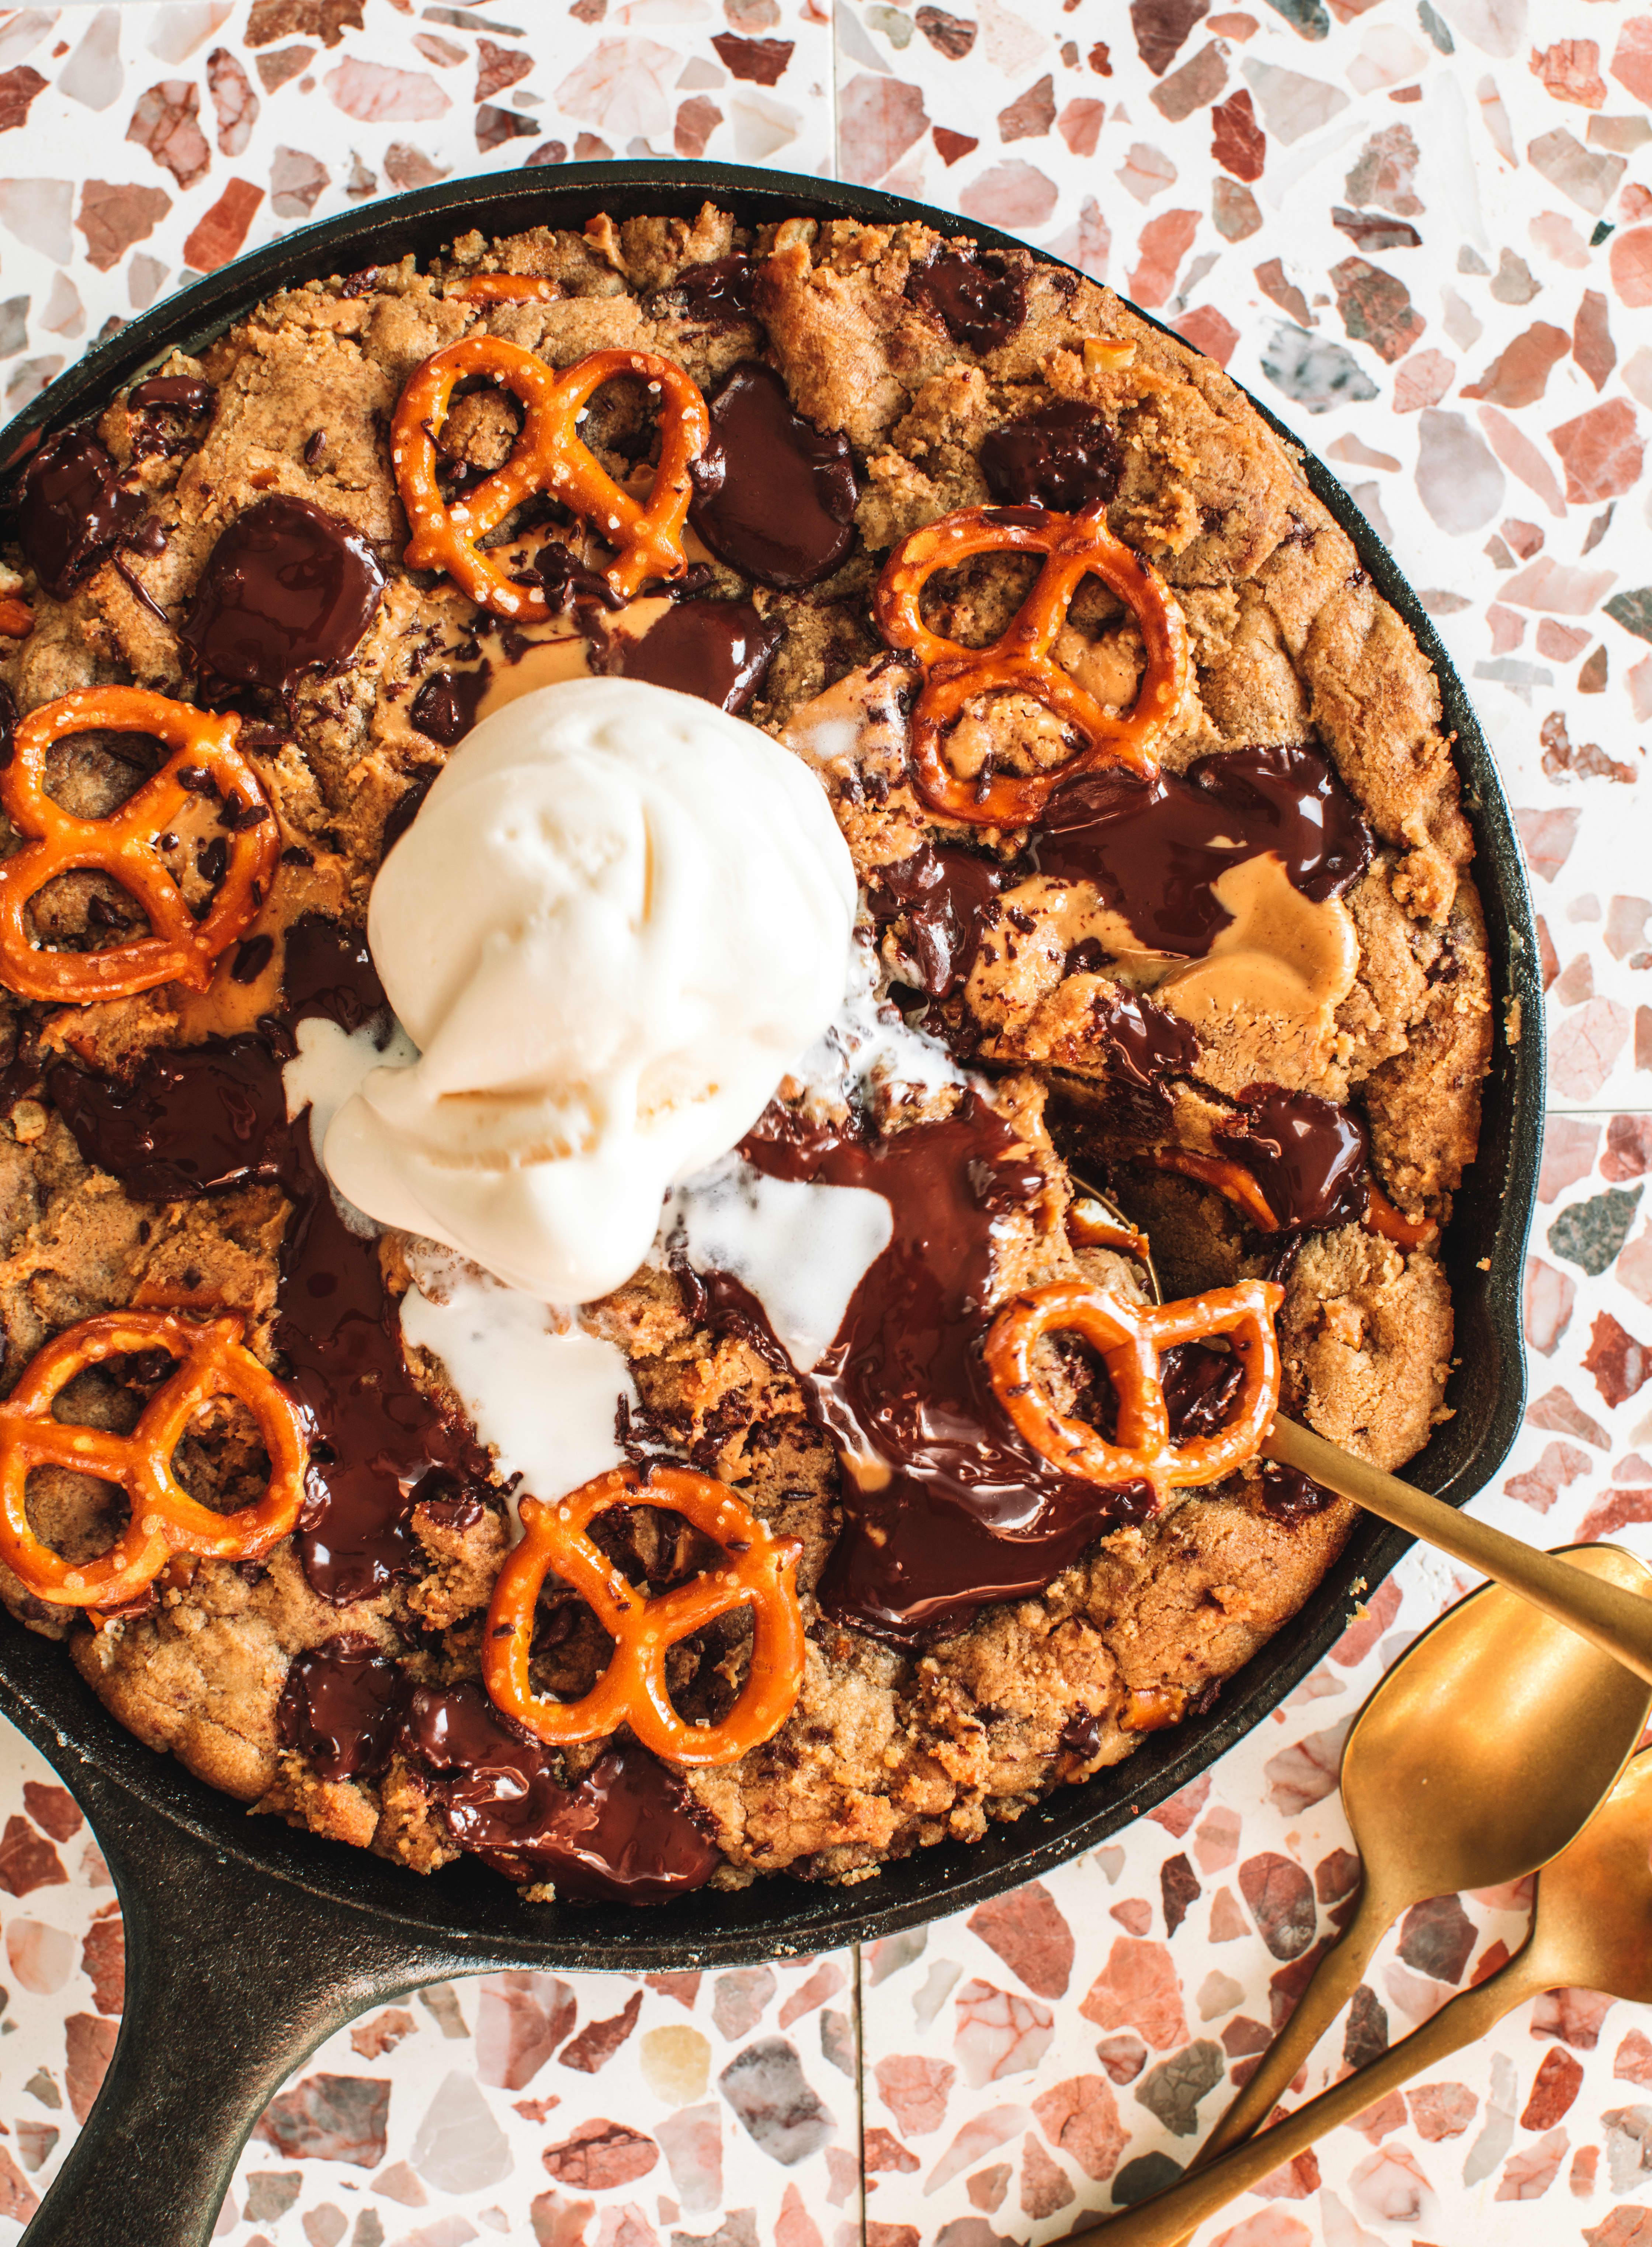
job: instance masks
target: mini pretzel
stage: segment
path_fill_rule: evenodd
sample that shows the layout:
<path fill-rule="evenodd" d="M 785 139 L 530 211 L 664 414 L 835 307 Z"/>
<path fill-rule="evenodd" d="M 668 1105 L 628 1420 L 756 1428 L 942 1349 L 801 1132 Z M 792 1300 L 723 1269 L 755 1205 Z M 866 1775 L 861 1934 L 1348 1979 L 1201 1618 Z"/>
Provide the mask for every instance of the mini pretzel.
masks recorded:
<path fill-rule="evenodd" d="M 1188 673 L 1186 632 L 1179 611 L 1157 572 L 1109 532 L 1100 504 L 1075 516 L 1034 508 L 962 509 L 912 532 L 897 546 L 883 570 L 873 598 L 876 618 L 887 642 L 918 656 L 926 680 L 912 715 L 911 756 L 918 792 L 932 811 L 973 824 L 1014 827 L 1035 821 L 1055 788 L 1102 764 L 1118 763 L 1147 775 L 1157 767 L 1152 746 L 1180 702 Z M 975 696 L 1021 692 L 1054 712 L 1085 744 L 1062 766 L 1028 776 L 999 775 L 976 782 L 955 773 L 942 751 L 945 732 Z M 1090 573 L 1099 577 L 1131 609 L 1143 633 L 1148 657 L 1134 707 L 1124 718 L 1110 714 L 1052 659 L 1051 652 L 1081 582 Z M 1048 557 L 1027 599 L 999 641 L 975 650 L 931 632 L 920 613 L 923 588 L 932 575 L 980 552 L 1031 551 Z"/>
<path fill-rule="evenodd" d="M 1057 1281 L 1016 1296 L 999 1313 L 986 1342 L 986 1364 L 998 1397 L 1025 1440 L 1062 1472 L 1104 1484 L 1145 1480 L 1161 1502 L 1169 1489 L 1210 1483 L 1234 1470 L 1256 1452 L 1277 1410 L 1281 1368 L 1272 1321 L 1284 1298 L 1276 1283 L 1255 1280 L 1157 1308 L 1130 1306 L 1098 1287 L 1078 1281 Z M 1233 1415 L 1215 1435 L 1178 1443 L 1171 1438 L 1157 1357 L 1173 1344 L 1226 1335 L 1245 1373 Z M 1062 1415 L 1048 1400 L 1031 1364 L 1034 1345 L 1048 1332 L 1075 1332 L 1099 1351 L 1117 1397 L 1116 1442 L 1108 1444 L 1092 1427 Z"/>
<path fill-rule="evenodd" d="M 260 1558 L 293 1528 L 304 1503 L 308 1447 L 304 1415 L 284 1386 L 239 1344 L 244 1321 L 232 1314 L 200 1324 L 171 1313 L 126 1311 L 96 1315 L 64 1332 L 38 1352 L 0 1409 L 0 1557 L 38 1598 L 53 1606 L 108 1608 L 136 1598 L 177 1554 L 239 1561 Z M 220 1395 L 236 1397 L 253 1415 L 271 1465 L 263 1498 L 228 1515 L 213 1512 L 191 1499 L 171 1472 L 171 1457 L 196 1411 Z M 130 1519 L 112 1549 L 94 1560 L 72 1566 L 36 1536 L 26 1518 L 26 1485 L 30 1470 L 50 1464 L 124 1487 L 131 1500 Z M 147 1404 L 127 1437 L 52 1417 L 52 1406 L 62 1390 L 86 1367 L 122 1354 L 160 1348 L 180 1363 Z"/>
<path fill-rule="evenodd" d="M 21 832 L 35 838 L 0 866 L 0 983 L 24 998 L 54 1004 L 127 997 L 174 980 L 197 992 L 208 987 L 219 954 L 247 928 L 259 909 L 279 858 L 280 837 L 256 772 L 234 745 L 239 718 L 201 711 L 143 689 L 113 686 L 72 694 L 32 713 L 17 729 L 13 758 L 0 776 L 0 802 Z M 158 736 L 174 752 L 166 763 L 114 811 L 99 819 L 68 814 L 44 792 L 46 752 L 57 740 L 93 727 Z M 91 953 L 37 949 L 31 942 L 25 908 L 57 875 L 92 868 L 110 875 L 145 911 L 150 934 Z M 261 807 L 266 816 L 228 831 L 228 870 L 204 918 L 196 922 L 155 843 L 191 798 L 184 774 L 251 810 Z"/>
<path fill-rule="evenodd" d="M 805 1642 L 795 1582 L 788 1578 L 803 1548 L 795 1540 L 779 1540 L 720 1482 L 691 1471 L 655 1465 L 646 1478 L 631 1466 L 601 1474 L 556 1504 L 526 1497 L 520 1505 L 525 1536 L 506 1560 L 494 1589 L 483 1643 L 484 1682 L 495 1704 L 543 1741 L 558 1745 L 606 1737 L 625 1723 L 645 1747 L 681 1765 L 705 1766 L 734 1762 L 775 1734 L 794 1707 L 802 1677 Z M 667 1507 L 725 1547 L 727 1563 L 652 1599 L 630 1581 L 586 1534 L 591 1520 L 611 1506 L 631 1502 Z M 590 1692 L 572 1704 L 550 1703 L 535 1693 L 529 1678 L 535 1606 L 545 1576 L 554 1571 L 583 1597 L 615 1643 L 606 1670 Z M 748 1675 L 732 1711 L 714 1726 L 691 1724 L 678 1715 L 668 1693 L 665 1660 L 671 1646 L 741 1604 L 753 1607 L 754 1625 Z"/>
<path fill-rule="evenodd" d="M 583 517 L 617 550 L 604 574 L 616 591 L 628 600 L 647 578 L 678 577 L 686 567 L 680 538 L 692 494 L 690 468 L 707 443 L 711 425 L 703 397 L 692 379 L 670 361 L 646 352 L 616 349 L 591 353 L 558 376 L 534 354 L 502 338 L 479 336 L 449 345 L 423 363 L 404 389 L 392 427 L 393 462 L 413 534 L 404 557 L 412 567 L 446 570 L 479 604 L 520 621 L 545 621 L 553 612 L 541 587 L 515 584 L 495 555 L 476 545 L 530 495 L 546 492 Z M 481 373 L 509 388 L 525 407 L 525 421 L 509 460 L 461 500 L 444 502 L 437 481 L 437 441 L 457 382 Z M 660 395 L 665 413 L 660 460 L 645 507 L 615 483 L 579 437 L 576 421 L 590 397 L 605 381 L 635 374 Z"/>

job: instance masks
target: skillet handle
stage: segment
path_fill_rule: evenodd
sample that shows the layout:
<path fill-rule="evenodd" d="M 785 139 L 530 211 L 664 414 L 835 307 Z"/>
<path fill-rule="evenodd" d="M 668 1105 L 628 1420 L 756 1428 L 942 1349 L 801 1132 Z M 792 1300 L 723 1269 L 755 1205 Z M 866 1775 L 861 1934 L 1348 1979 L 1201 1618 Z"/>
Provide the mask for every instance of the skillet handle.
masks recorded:
<path fill-rule="evenodd" d="M 321 2041 L 369 2005 L 475 1963 L 400 1949 L 368 1919 L 220 1853 L 208 1839 L 154 1815 L 86 1764 L 75 1772 L 75 1791 L 109 1864 L 123 1909 L 126 1947 L 126 2005 L 115 2052 L 99 2097 L 25 2236 L 29 2247 L 207 2247 L 242 2146 L 270 2097 Z"/>

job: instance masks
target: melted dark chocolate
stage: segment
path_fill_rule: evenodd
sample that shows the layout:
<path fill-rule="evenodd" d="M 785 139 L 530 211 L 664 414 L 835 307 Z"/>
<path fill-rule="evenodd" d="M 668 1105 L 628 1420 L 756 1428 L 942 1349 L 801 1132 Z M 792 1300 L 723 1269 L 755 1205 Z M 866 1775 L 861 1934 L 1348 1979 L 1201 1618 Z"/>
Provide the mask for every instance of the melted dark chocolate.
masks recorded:
<path fill-rule="evenodd" d="M 1007 506 L 1034 505 L 1057 511 L 1074 512 L 1113 497 L 1123 474 L 1123 455 L 1112 430 L 1100 414 L 1075 401 L 1058 400 L 990 434 L 981 443 L 979 459 L 993 502 Z"/>
<path fill-rule="evenodd" d="M 1109 1060 L 1109 1089 L 1114 1099 L 1144 1123 L 1168 1120 L 1172 1104 L 1164 1082 L 1167 1076 L 1188 1074 L 1196 1066 L 1201 1048 L 1191 1025 L 1150 999 L 1116 987 L 1097 990 L 1090 1011 L 1105 1042 Z"/>
<path fill-rule="evenodd" d="M 290 692 L 307 672 L 336 670 L 349 659 L 378 611 L 386 577 L 371 546 L 352 528 L 307 501 L 279 494 L 260 501 L 235 519 L 220 536 L 208 560 L 180 633 L 208 673 L 234 684 Z"/>
<path fill-rule="evenodd" d="M 1000 864 L 963 849 L 925 843 L 908 858 L 877 869 L 866 891 L 868 908 L 880 927 L 898 921 L 902 949 L 917 973 L 917 987 L 932 999 L 946 997 L 966 980 L 1006 876 Z"/>
<path fill-rule="evenodd" d="M 49 1070 L 48 1090 L 85 1160 L 120 1179 L 133 1198 L 146 1201 L 189 1199 L 263 1178 L 286 1184 L 292 1167 L 282 1074 L 263 1038 L 216 1040 L 178 1051 L 152 1050 L 129 1082 L 93 1075 L 61 1062 Z"/>
<path fill-rule="evenodd" d="M 453 748 L 476 724 L 478 707 L 491 680 L 491 666 L 485 663 L 472 670 L 441 670 L 432 674 L 421 684 L 409 708 L 410 722 L 420 734 L 444 747 Z"/>
<path fill-rule="evenodd" d="M 781 620 L 762 618 L 749 602 L 700 599 L 676 602 L 640 640 L 620 639 L 618 667 L 625 676 L 693 694 L 731 714 L 743 710 L 754 697 L 786 631 Z"/>
<path fill-rule="evenodd" d="M 1298 892 L 1319 903 L 1344 894 L 1368 864 L 1373 841 L 1354 803 L 1320 749 L 1303 744 L 1244 748 L 1198 760 L 1183 777 L 1162 774 L 1149 782 L 1114 768 L 1084 775 L 1055 792 L 1030 841 L 1028 855 L 1039 871 L 1058 880 L 1091 880 L 1106 903 L 1120 911 L 1144 946 L 1186 956 L 1202 956 L 1231 919 L 1212 893 L 1215 882 L 1237 864 L 1266 851 L 1276 853 Z"/>
<path fill-rule="evenodd" d="M 651 318 L 678 318 L 715 328 L 725 328 L 749 322 L 754 311 L 754 270 L 751 259 L 741 253 L 690 268 L 654 292 L 645 308 Z"/>
<path fill-rule="evenodd" d="M 938 316 L 954 341 L 982 354 L 1000 346 L 1023 324 L 1027 313 L 1025 277 L 994 253 L 941 252 L 910 274 L 904 291 L 909 300 Z"/>
<path fill-rule="evenodd" d="M 560 1894 L 591 1901 L 653 1902 L 703 1885 L 721 1858 L 700 1823 L 684 1783 L 634 1741 L 622 1739 L 605 1751 L 584 1777 L 570 1787 L 557 1782 L 543 1749 L 508 1724 L 479 1685 L 466 1683 L 441 1690 L 420 1688 L 412 1697 L 398 1745 L 427 1775 L 427 1785 L 458 1843 L 514 1881 L 551 1881 Z"/>
<path fill-rule="evenodd" d="M 24 553 L 47 593 L 65 601 L 144 511 L 142 495 L 121 488 L 114 459 L 89 430 L 71 428 L 48 439 L 37 451 L 24 477 L 17 514 L 17 533 Z"/>
<path fill-rule="evenodd" d="M 1239 1359 L 1198 1342 L 1173 1345 L 1160 1356 L 1160 1371 L 1171 1434 L 1178 1443 L 1212 1437 L 1226 1424 L 1245 1373 Z"/>
<path fill-rule="evenodd" d="M 378 1777 L 386 1766 L 410 1685 L 402 1665 L 381 1654 L 365 1635 L 349 1632 L 298 1656 L 290 1666 L 276 1711 L 276 1729 L 283 1745 L 306 1754 L 323 1780 Z"/>
<path fill-rule="evenodd" d="M 850 549 L 858 489 L 849 441 L 839 433 L 824 433 L 794 410 L 781 377 L 765 365 L 752 361 L 737 365 L 711 405 L 711 436 L 693 472 L 696 493 L 689 520 L 706 544 L 720 559 L 766 586 L 792 591 L 812 584 L 836 568 Z"/>
<path fill-rule="evenodd" d="M 1220 1151 L 1251 1171 L 1282 1230 L 1337 1226 L 1360 1221 L 1369 1207 L 1369 1141 L 1363 1123 L 1351 1110 L 1308 1092 L 1288 1092 L 1276 1085 L 1251 1085 L 1239 1096 L 1244 1112 L 1240 1122 L 1212 1134 Z"/>
<path fill-rule="evenodd" d="M 859 1483 L 846 1465 L 842 1482 L 844 1525 L 820 1588 L 823 1605 L 835 1617 L 896 1643 L 908 1644 L 959 1628 L 984 1604 L 1039 1593 L 1107 1526 L 1150 1512 L 1151 1494 L 1139 1483 L 1110 1489 L 1061 1474 L 1023 1441 L 1000 1405 L 984 1367 L 994 1212 L 1033 1200 L 1043 1182 L 1010 1125 L 971 1092 L 952 1117 L 870 1141 L 798 1132 L 794 1119 L 771 1107 L 741 1151 L 767 1175 L 868 1188 L 886 1196 L 893 1215 L 893 1240 L 857 1287 L 832 1347 L 804 1382 L 841 1454 L 882 1462 Z"/>
<path fill-rule="evenodd" d="M 133 439 L 134 457 L 170 456 L 189 449 L 201 434 L 188 427 L 211 413 L 216 393 L 208 383 L 189 376 L 159 376 L 137 384 L 126 395 L 126 406 L 139 422 Z"/>

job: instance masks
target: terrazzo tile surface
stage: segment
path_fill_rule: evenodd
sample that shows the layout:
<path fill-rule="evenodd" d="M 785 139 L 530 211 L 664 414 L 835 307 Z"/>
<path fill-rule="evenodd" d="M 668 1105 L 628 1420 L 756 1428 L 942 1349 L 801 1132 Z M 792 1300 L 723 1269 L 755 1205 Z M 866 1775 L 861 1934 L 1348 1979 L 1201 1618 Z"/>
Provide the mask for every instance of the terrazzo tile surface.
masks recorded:
<path fill-rule="evenodd" d="M 1219 359 L 1333 465 L 1417 587 L 1474 694 L 1517 810 L 1542 920 L 1552 1105 L 1526 1300 L 1532 1399 L 1519 1445 L 1476 1511 L 1546 1544 L 1609 1536 L 1652 1554 L 1652 898 L 1644 742 L 1652 711 L 1652 571 L 1641 414 L 1652 413 L 1652 14 L 1624 0 L 1268 0 L 1224 12 L 1206 0 L 956 0 L 955 9 L 843 0 L 251 0 L 0 12 L 0 393 L 13 410 L 114 321 L 288 228 L 428 180 L 583 158 L 700 154 L 875 181 L 1001 225 L 1116 283 Z M 705 1977 L 493 1977 L 427 1991 L 341 2032 L 280 2094 L 242 2161 L 218 2235 L 243 2247 L 451 2247 L 494 2236 L 552 2247 L 985 2247 L 1062 2237 L 1183 2165 L 1337 1920 L 1356 1875 L 1335 1783 L 1340 1741 L 1365 1691 L 1465 1581 L 1437 1557 L 1413 1554 L 1287 1704 L 1193 1788 L 1104 1847 L 1000 1902 L 867 1951 Z M 1203 2247 L 1652 2247 L 1652 2016 L 1566 1992 L 1516 2012 L 1489 2040 L 1294 2164 L 1198 2235 Z M 94 1841 L 46 1765 L 13 1734 L 1 1743 L 0 2238 L 17 2237 L 96 2094 L 121 2007 L 119 1916 Z M 1526 1896 L 1447 1898 L 1410 1915 L 1308 2072 L 1310 2090 L 1410 2029 L 1521 1939 Z"/>

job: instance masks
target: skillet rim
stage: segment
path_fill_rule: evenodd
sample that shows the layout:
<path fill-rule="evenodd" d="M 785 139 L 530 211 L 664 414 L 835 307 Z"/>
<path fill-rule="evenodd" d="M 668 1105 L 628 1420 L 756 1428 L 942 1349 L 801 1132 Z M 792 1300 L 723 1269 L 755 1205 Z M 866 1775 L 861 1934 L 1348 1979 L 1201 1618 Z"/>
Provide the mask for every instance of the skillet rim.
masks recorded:
<path fill-rule="evenodd" d="M 417 1978 L 421 1956 L 443 1971 L 458 1952 L 501 1964 L 623 1971 L 747 1963 L 877 1939 L 978 1902 L 1049 1871 L 1130 1824 L 1203 1772 L 1266 1718 L 1340 1635 L 1360 1596 L 1382 1581 L 1414 1540 L 1365 1518 L 1302 1609 L 1239 1671 L 1212 1712 L 1150 1738 L 1123 1764 L 1078 1786 L 1062 1787 L 1017 1821 L 970 1844 L 946 1842 L 882 1868 L 874 1882 L 829 1888 L 770 1875 L 736 1892 L 706 1889 L 660 1907 L 524 1905 L 507 1883 L 468 1858 L 427 1880 L 358 1851 L 260 1819 L 141 1744 L 106 1712 L 57 1643 L 0 1623 L 0 1707 L 73 1781 L 76 1763 L 107 1804 L 107 1780 L 154 1828 L 145 1856 L 161 1870 L 169 1832 L 190 1861 L 199 1846 L 325 1911 L 365 1915 L 383 1952 Z M 1523 862 L 1494 762 L 1462 683 L 1416 594 L 1341 483 L 1263 402 L 1243 391 L 1356 548 L 1361 565 L 1411 631 L 1438 679 L 1446 732 L 1454 739 L 1491 951 L 1495 1048 L 1485 1091 L 1480 1154 L 1457 1199 L 1444 1254 L 1457 1320 L 1454 1414 L 1408 1469 L 1419 1485 L 1459 1506 L 1495 1475 L 1520 1424 L 1525 1392 L 1519 1286 L 1542 1148 L 1543 1017 L 1534 925 Z M 468 226 L 498 236 L 534 224 L 578 224 L 601 208 L 619 218 L 653 211 L 691 215 L 704 199 L 720 200 L 749 225 L 795 215 L 922 223 L 990 250 L 1020 254 L 1031 245 L 937 208 L 847 182 L 722 164 L 630 161 L 482 174 L 413 191 L 297 230 L 186 287 L 89 351 L 0 432 L 0 463 L 17 468 L 44 429 L 85 417 L 171 348 L 197 349 L 277 288 L 413 253 L 425 259 Z"/>

